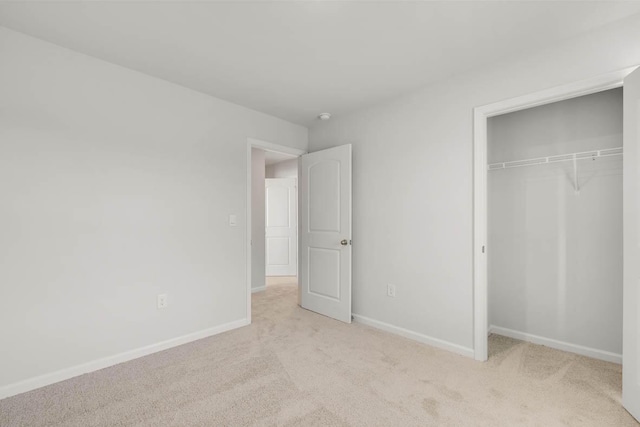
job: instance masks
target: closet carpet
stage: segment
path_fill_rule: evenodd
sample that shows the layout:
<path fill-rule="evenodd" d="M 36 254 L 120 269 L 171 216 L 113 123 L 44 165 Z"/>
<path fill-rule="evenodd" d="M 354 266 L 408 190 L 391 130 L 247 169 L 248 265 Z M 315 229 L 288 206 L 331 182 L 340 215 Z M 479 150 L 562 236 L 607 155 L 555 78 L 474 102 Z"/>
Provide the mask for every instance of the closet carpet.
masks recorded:
<path fill-rule="evenodd" d="M 347 325 L 297 307 L 296 285 L 289 280 L 275 281 L 264 292 L 253 295 L 253 325 L 132 361 L 0 401 L 0 426 L 177 426 L 186 425 L 209 426 L 526 426 L 639 426 L 621 406 L 621 366 L 497 336 L 490 337 L 490 361 L 482 363 L 358 324 Z"/>

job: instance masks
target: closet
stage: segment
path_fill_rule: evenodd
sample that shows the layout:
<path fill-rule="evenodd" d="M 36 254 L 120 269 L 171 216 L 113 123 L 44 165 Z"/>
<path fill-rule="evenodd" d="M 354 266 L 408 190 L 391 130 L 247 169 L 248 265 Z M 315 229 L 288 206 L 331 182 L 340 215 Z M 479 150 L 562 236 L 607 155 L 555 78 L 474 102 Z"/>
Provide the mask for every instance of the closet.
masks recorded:
<path fill-rule="evenodd" d="M 623 231 L 622 226 L 622 126 L 623 110 L 622 87 L 550 104 L 493 117 L 488 120 L 488 243 L 491 250 L 488 256 L 488 300 L 489 332 L 620 363 L 622 346 Z"/>

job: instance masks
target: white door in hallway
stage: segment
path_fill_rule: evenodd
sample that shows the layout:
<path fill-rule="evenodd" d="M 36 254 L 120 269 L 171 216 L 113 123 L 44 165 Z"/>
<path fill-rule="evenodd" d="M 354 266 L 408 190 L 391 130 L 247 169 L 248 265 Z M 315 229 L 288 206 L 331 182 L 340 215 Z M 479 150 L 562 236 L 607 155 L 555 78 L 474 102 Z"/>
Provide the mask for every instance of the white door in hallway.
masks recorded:
<path fill-rule="evenodd" d="M 636 419 L 640 420 L 640 67 L 624 79 L 624 149 L 623 172 L 623 197 L 624 255 L 623 304 L 623 405 Z"/>
<path fill-rule="evenodd" d="M 297 215 L 298 208 L 297 203 L 297 178 L 292 178 L 265 179 L 265 218 L 266 276 L 293 276 L 297 275 L 298 252 L 297 237 L 298 220 Z"/>
<path fill-rule="evenodd" d="M 300 270 L 299 274 L 300 302 L 303 308 L 349 323 L 351 322 L 351 258 L 352 254 L 351 239 L 352 218 L 351 145 L 345 145 L 301 156 L 300 176 Z"/>

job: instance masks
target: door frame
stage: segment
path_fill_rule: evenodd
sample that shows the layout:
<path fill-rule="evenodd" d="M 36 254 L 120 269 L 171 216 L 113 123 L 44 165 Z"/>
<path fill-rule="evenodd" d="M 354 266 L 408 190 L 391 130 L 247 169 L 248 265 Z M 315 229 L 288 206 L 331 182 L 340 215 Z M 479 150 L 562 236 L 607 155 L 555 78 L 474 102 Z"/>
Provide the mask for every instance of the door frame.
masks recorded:
<path fill-rule="evenodd" d="M 480 361 L 486 361 L 488 357 L 488 273 L 487 242 L 488 231 L 487 182 L 487 153 L 488 147 L 487 120 L 491 117 L 599 92 L 610 89 L 622 87 L 624 78 L 638 66 L 634 66 L 588 79 L 485 105 L 474 108 L 473 115 L 473 285 L 474 359 Z"/>
<path fill-rule="evenodd" d="M 307 153 L 307 151 L 277 144 L 254 138 L 248 137 L 246 152 L 247 160 L 246 164 L 247 168 L 246 183 L 246 210 L 245 214 L 246 222 L 245 232 L 246 236 L 245 243 L 246 267 L 246 318 L 249 325 L 252 321 L 251 310 L 251 302 L 252 294 L 251 290 L 252 268 L 252 229 L 251 231 L 252 220 L 252 148 L 256 148 L 272 152 L 291 155 L 297 157 Z M 300 190 L 298 187 L 298 198 Z"/>

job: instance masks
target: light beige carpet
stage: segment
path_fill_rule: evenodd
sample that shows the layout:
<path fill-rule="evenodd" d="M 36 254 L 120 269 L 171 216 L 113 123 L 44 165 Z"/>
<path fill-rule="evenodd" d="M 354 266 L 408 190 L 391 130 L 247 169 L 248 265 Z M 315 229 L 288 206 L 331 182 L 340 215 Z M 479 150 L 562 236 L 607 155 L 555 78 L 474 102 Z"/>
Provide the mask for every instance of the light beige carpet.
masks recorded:
<path fill-rule="evenodd" d="M 182 425 L 217 426 L 350 426 L 638 426 L 621 406 L 621 366 L 496 336 L 490 339 L 490 362 L 481 363 L 358 324 L 347 325 L 301 309 L 296 304 L 296 286 L 290 279 L 270 285 L 265 292 L 253 295 L 253 325 L 0 401 L 0 426 L 110 426 L 133 425 L 153 426 Z"/>

